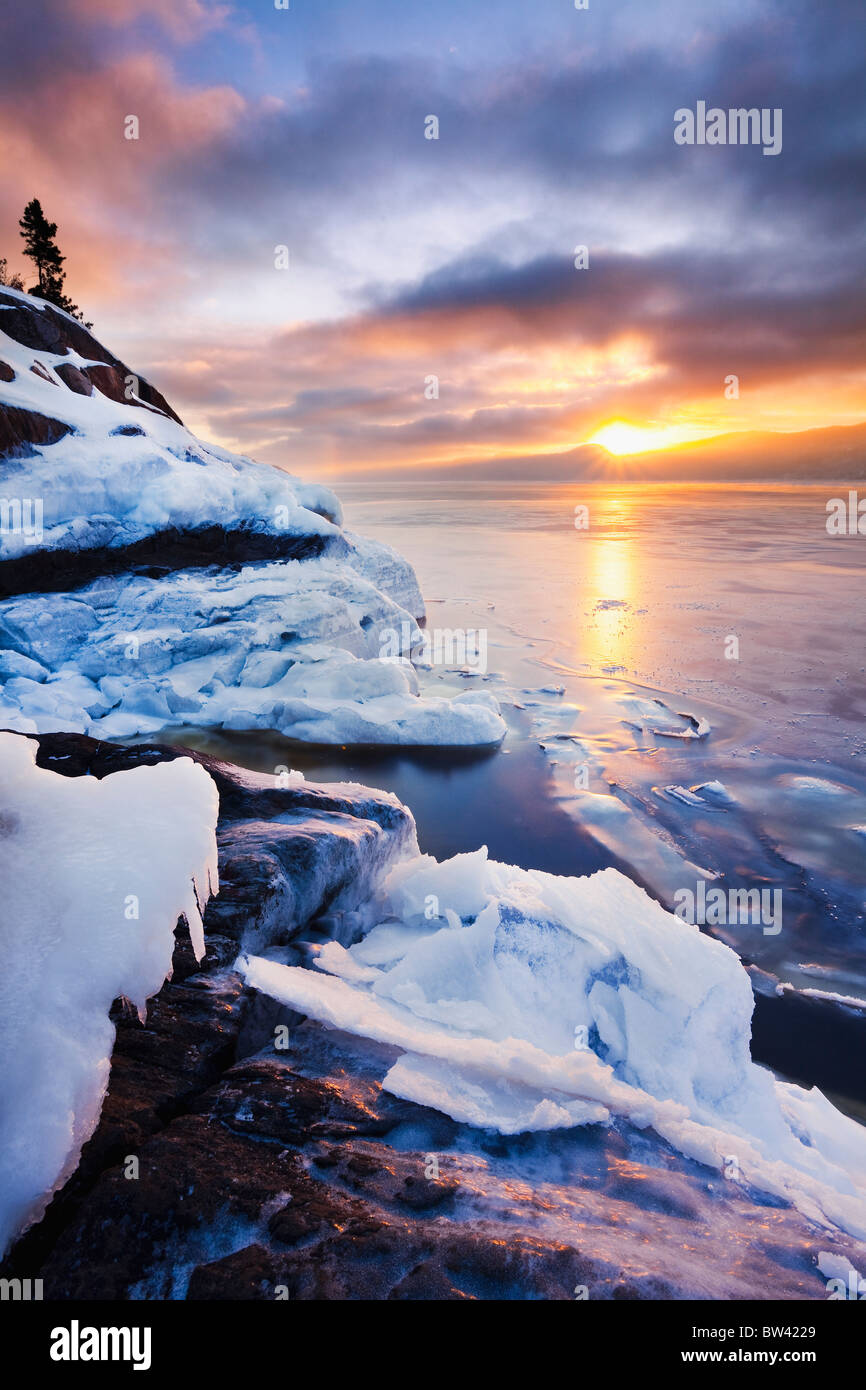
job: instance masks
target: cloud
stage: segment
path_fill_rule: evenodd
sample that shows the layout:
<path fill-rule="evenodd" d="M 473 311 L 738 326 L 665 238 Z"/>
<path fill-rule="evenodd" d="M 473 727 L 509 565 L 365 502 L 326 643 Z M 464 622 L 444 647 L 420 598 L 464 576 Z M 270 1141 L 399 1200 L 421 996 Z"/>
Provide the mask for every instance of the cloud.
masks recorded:
<path fill-rule="evenodd" d="M 196 370 L 192 382 L 182 361 L 151 372 L 171 397 L 193 401 L 198 427 L 230 444 L 303 471 L 398 464 L 417 467 L 520 451 L 572 447 L 616 414 L 647 424 L 673 417 L 706 424 L 708 433 L 753 426 L 756 408 L 776 413 L 787 400 L 790 428 L 819 422 L 822 409 L 846 420 L 862 387 L 866 331 L 858 308 L 856 267 L 839 267 L 804 294 L 767 264 L 743 264 L 740 258 L 667 253 L 652 257 L 598 256 L 587 271 L 575 271 L 570 262 L 545 257 L 514 268 L 476 258 L 440 269 L 426 280 L 337 323 L 302 325 L 269 338 L 221 348 L 209 369 Z M 746 407 L 728 402 L 723 392 L 730 372 L 739 377 Z M 435 375 L 439 394 L 431 398 L 425 387 Z M 205 356 L 208 350 L 200 343 L 189 350 Z"/>
<path fill-rule="evenodd" d="M 0 95 L 0 129 L 8 166 L 0 196 L 0 250 L 16 267 L 17 217 L 35 193 L 60 226 L 72 293 L 120 355 L 156 377 L 183 415 L 238 448 L 315 467 L 477 456 L 486 448 L 568 447 L 607 418 L 698 420 L 715 429 L 725 409 L 738 428 L 766 416 L 796 425 L 807 408 L 847 419 L 863 369 L 860 302 L 864 132 L 858 38 L 866 23 L 854 0 L 839 0 L 832 23 L 806 0 L 721 3 L 696 18 L 692 4 L 670 3 L 658 33 L 638 0 L 566 25 L 559 6 L 539 4 L 529 44 L 525 6 L 481 1 L 472 14 L 446 4 L 448 26 L 468 28 L 454 55 L 429 42 L 430 17 L 401 14 L 389 33 L 383 6 L 340 29 L 319 13 L 276 25 L 263 11 L 183 0 L 84 0 L 81 6 L 35 0 L 0 16 L 0 41 L 17 56 Z M 672 112 L 699 99 L 722 105 L 781 106 L 784 114 L 784 152 L 774 160 L 749 147 L 677 147 Z M 744 383 L 739 407 L 720 406 L 721 382 L 733 371 Z M 578 243 L 590 246 L 590 270 L 575 272 L 571 258 Z M 141 140 L 123 141 L 125 115 L 141 118 Z M 289 245 L 291 271 L 274 270 L 274 246 Z M 440 118 L 440 140 L 423 139 L 427 114 Z M 439 398 L 424 395 L 429 375 L 439 377 Z M 236 42 L 254 24 L 259 46 Z M 495 19 L 496 42 L 481 41 Z"/>
<path fill-rule="evenodd" d="M 210 31 L 223 27 L 231 14 L 231 5 L 212 3 L 205 4 L 202 0 L 67 0 L 69 11 L 87 22 L 97 21 L 115 27 L 130 27 L 148 19 L 154 19 L 177 40 L 189 42 Z"/>

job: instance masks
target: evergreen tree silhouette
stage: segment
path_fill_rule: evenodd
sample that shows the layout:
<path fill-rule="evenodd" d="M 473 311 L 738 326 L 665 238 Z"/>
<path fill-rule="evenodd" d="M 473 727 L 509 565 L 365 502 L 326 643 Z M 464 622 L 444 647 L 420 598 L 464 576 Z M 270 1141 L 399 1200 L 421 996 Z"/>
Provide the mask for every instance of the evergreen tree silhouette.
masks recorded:
<path fill-rule="evenodd" d="M 22 237 L 25 243 L 24 254 L 33 260 L 37 270 L 38 282 L 30 291 L 83 322 L 83 313 L 64 293 L 65 273 L 62 267 L 66 258 L 62 255 L 56 242 L 57 224 L 48 221 L 38 199 L 33 198 L 27 205 L 19 222 Z M 92 324 L 86 322 L 85 327 L 91 328 Z"/>

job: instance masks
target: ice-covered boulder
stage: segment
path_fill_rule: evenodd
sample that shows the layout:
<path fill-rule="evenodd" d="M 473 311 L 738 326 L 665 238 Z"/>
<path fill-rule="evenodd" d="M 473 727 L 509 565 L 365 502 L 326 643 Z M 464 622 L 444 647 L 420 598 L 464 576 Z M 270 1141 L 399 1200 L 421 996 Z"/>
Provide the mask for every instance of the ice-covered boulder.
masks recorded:
<path fill-rule="evenodd" d="M 420 647 L 424 605 L 412 567 L 390 547 L 345 532 L 339 502 L 328 489 L 200 441 L 189 432 L 157 391 L 106 350 L 80 323 L 34 297 L 3 287 L 0 291 L 0 600 L 0 726 L 27 732 L 65 729 L 116 738 L 186 723 L 240 729 L 271 728 L 301 740 L 328 743 L 496 745 L 506 731 L 492 696 L 421 699 L 409 657 Z M 384 632 L 407 633 L 406 664 L 381 661 Z"/>
<path fill-rule="evenodd" d="M 241 985 L 228 969 L 242 948 L 260 950 L 286 942 L 316 919 L 345 920 L 347 941 L 363 928 L 368 903 L 393 863 L 417 851 L 414 822 L 393 795 L 348 784 L 310 785 L 298 774 L 261 775 L 230 767 L 201 754 L 151 746 L 121 747 L 74 735 L 51 735 L 42 740 L 0 732 L 0 883 L 3 953 L 0 987 L 0 1256 L 10 1237 L 38 1217 L 50 1194 L 71 1174 L 100 1117 L 116 1038 L 112 1002 L 124 998 L 144 1022 L 146 1005 L 172 976 L 177 960 L 189 957 L 183 974 L 197 973 L 206 951 L 209 969 L 220 973 L 219 999 L 227 1012 L 235 1009 Z M 224 1063 L 236 1033 L 216 1001 L 214 1027 L 201 1029 L 169 1011 L 159 1051 L 144 1050 L 154 1074 L 129 1099 L 122 1071 L 111 1070 L 113 1107 L 106 1128 L 144 1123 L 176 1107 L 179 1097 L 211 1077 L 215 1058 Z M 175 938 L 179 917 L 187 923 L 186 947 Z"/>

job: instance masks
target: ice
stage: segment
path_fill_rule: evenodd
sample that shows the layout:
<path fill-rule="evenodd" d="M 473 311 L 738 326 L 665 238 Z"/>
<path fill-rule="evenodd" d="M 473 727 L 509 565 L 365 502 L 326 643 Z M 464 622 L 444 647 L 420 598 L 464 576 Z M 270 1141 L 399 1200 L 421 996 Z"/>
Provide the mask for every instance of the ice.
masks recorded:
<path fill-rule="evenodd" d="M 695 785 L 690 790 L 705 801 L 727 807 L 732 807 L 737 805 L 736 799 L 720 780 L 715 779 L 707 782 Z"/>
<path fill-rule="evenodd" d="M 705 808 L 705 803 L 700 796 L 688 789 L 676 784 L 671 784 L 661 788 L 657 787 L 652 788 L 653 793 L 663 799 L 670 799 L 692 807 Z"/>
<path fill-rule="evenodd" d="M 859 997 L 811 988 L 801 988 L 797 989 L 789 983 L 781 982 L 777 987 L 777 993 L 793 992 L 803 996 L 824 1001 L 860 1011 L 866 1011 L 866 1000 Z"/>
<path fill-rule="evenodd" d="M 494 697 L 473 691 L 422 700 L 413 666 L 382 661 L 384 632 L 407 632 L 410 651 L 423 646 L 423 602 L 412 567 L 393 549 L 342 530 L 340 504 L 328 489 L 204 443 L 158 408 L 144 407 L 131 376 L 130 401 L 116 402 L 94 388 L 90 396 L 71 389 L 57 368 L 93 366 L 76 352 L 57 353 L 25 347 L 2 328 L 19 309 L 0 304 L 0 358 L 15 374 L 0 386 L 2 405 L 58 420 L 71 430 L 63 439 L 2 462 L 2 492 L 19 507 L 39 507 L 39 525 L 4 525 L 0 539 L 0 563 L 27 557 L 27 568 L 6 565 L 5 575 L 27 575 L 37 589 L 62 572 L 69 593 L 21 593 L 0 604 L 0 725 L 21 732 L 73 731 L 120 739 L 185 724 L 234 730 L 269 729 L 312 743 L 497 746 L 506 732 Z M 236 562 L 260 536 L 297 538 L 310 544 L 286 551 L 304 558 L 257 559 L 239 568 Z M 3 296 L 22 303 L 38 321 L 43 302 L 3 287 Z M 233 533 L 230 561 L 223 569 L 213 535 Z M 142 570 L 141 554 L 127 548 L 153 538 L 151 571 Z M 255 554 L 274 556 L 271 542 Z"/>
<path fill-rule="evenodd" d="M 249 984 L 323 1023 L 399 1050 L 383 1085 L 402 1097 L 435 1107 L 458 1120 L 507 1133 L 624 1119 L 655 1131 L 687 1156 L 792 1203 L 811 1220 L 866 1235 L 866 1132 L 835 1109 L 820 1092 L 782 1083 L 751 1061 L 749 1043 L 753 995 L 747 974 L 732 950 L 667 912 L 613 868 L 586 878 L 563 878 L 488 861 L 484 850 L 439 864 L 429 856 L 412 856 L 392 870 L 382 890 L 379 925 L 348 951 L 324 949 L 314 971 L 252 956 L 240 965 Z"/>
<path fill-rule="evenodd" d="M 175 926 L 185 916 L 197 958 L 205 954 L 201 912 L 218 885 L 215 831 L 219 797 L 208 772 L 188 758 L 123 771 L 101 780 L 93 777 L 67 778 L 36 766 L 36 743 L 13 734 L 0 733 L 0 888 L 3 904 L 3 940 L 0 976 L 0 1053 L 4 1062 L 0 1087 L 0 1249 L 43 1208 L 49 1195 L 74 1169 L 82 1146 L 96 1127 L 108 1078 L 114 1033 L 108 1012 L 113 1000 L 124 995 L 141 1011 L 170 974 Z"/>
<path fill-rule="evenodd" d="M 0 639 L 9 674 L 3 686 L 0 718 L 4 726 L 39 731 L 72 730 L 107 739 L 151 733 L 174 724 L 241 729 L 270 728 L 301 741 L 329 744 L 497 745 L 506 733 L 496 699 L 485 691 L 421 699 L 413 666 L 378 659 L 380 630 L 402 623 L 421 635 L 409 612 L 353 569 L 351 552 L 340 562 L 325 558 L 247 566 L 237 571 L 184 571 L 159 579 L 136 576 L 106 577 L 68 597 L 34 594 L 0 603 Z"/>
<path fill-rule="evenodd" d="M 510 1134 L 568 1128 L 587 1123 L 607 1122 L 609 1113 L 604 1106 L 594 1102 L 561 1098 L 540 1097 L 536 1089 L 509 1080 L 497 1082 L 470 1067 L 457 1070 L 442 1060 L 414 1055 L 404 1055 L 390 1068 L 385 1087 L 395 1095 L 448 1113 L 452 1118 L 476 1127 L 489 1127 L 491 1108 L 495 1109 L 499 1131 Z"/>
<path fill-rule="evenodd" d="M 820 1272 L 828 1279 L 837 1278 L 841 1279 L 847 1284 L 852 1277 L 855 1285 L 859 1285 L 861 1275 L 845 1256 L 833 1252 L 821 1251 L 818 1256 L 817 1264 Z"/>
<path fill-rule="evenodd" d="M 630 864 L 634 871 L 666 902 L 674 903 L 676 893 L 684 884 L 714 878 L 712 871 L 687 859 L 670 836 L 661 828 L 647 823 L 628 805 L 613 794 L 598 793 L 587 790 L 557 797 L 558 804 L 608 850 Z"/>
<path fill-rule="evenodd" d="M 653 733 L 660 736 L 685 739 L 704 738 L 710 733 L 710 726 L 706 718 L 673 712 L 659 699 L 648 700 L 631 695 L 619 697 L 617 702 L 628 717 L 623 721 L 643 732 Z"/>

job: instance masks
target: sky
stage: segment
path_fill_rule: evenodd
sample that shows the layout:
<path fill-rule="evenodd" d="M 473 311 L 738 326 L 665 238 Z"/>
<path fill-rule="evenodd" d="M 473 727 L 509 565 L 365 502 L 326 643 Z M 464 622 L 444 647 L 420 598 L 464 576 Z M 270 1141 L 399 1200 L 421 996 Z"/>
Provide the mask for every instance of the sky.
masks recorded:
<path fill-rule="evenodd" d="M 853 0 L 590 0 L 585 10 L 568 0 L 294 0 L 284 10 L 272 0 L 17 0 L 0 15 L 0 48 L 6 56 L 0 94 L 0 254 L 29 279 L 16 222 L 34 195 L 58 226 L 71 294 L 108 348 L 155 383 L 197 434 L 312 478 L 427 470 L 509 458 L 544 456 L 596 440 L 621 453 L 748 429 L 799 430 L 866 420 L 864 202 L 866 191 L 866 6 Z M 782 110 L 782 152 L 766 156 L 760 145 L 677 144 L 675 111 L 707 107 Z M 439 139 L 426 139 L 434 115 Z"/>

